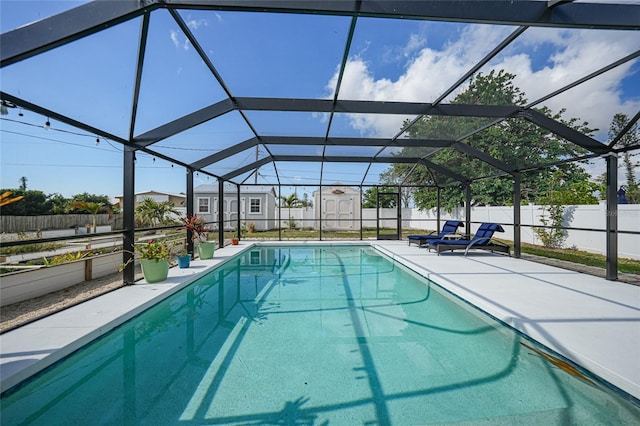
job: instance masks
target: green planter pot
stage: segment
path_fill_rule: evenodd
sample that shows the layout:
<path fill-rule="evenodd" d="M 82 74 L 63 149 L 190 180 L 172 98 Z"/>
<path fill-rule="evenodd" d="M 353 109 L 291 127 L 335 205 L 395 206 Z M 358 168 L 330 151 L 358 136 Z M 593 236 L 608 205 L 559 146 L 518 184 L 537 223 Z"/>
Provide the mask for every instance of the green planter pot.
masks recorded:
<path fill-rule="evenodd" d="M 168 275 L 169 267 L 169 262 L 164 259 L 155 260 L 141 259 L 141 265 L 144 278 L 148 283 L 152 283 L 159 282 L 166 280 Z"/>
<path fill-rule="evenodd" d="M 212 259 L 214 255 L 215 243 L 216 242 L 202 242 L 196 247 L 198 248 L 199 258 L 203 260 L 210 259 Z"/>

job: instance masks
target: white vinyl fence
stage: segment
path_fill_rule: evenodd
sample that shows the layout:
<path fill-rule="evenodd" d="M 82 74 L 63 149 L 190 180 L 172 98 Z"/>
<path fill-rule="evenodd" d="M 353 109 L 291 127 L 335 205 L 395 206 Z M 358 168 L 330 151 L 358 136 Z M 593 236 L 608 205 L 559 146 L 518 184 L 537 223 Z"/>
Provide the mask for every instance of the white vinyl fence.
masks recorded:
<path fill-rule="evenodd" d="M 567 206 L 564 218 L 564 227 L 592 229 L 596 231 L 569 229 L 563 246 L 600 254 L 606 254 L 606 206 L 604 202 L 597 205 L 585 205 Z M 513 241 L 513 214 L 514 210 L 512 206 L 483 206 L 471 208 L 471 221 L 477 223 L 472 225 L 471 233 L 475 232 L 480 222 L 492 222 L 504 224 L 505 233 L 496 235 L 500 238 Z M 546 211 L 544 206 L 530 204 L 521 206 L 521 234 L 522 242 L 541 245 L 542 244 L 532 227 L 542 225 L 540 218 Z M 437 226 L 436 210 L 422 211 L 415 209 L 402 209 L 402 229 L 414 229 L 418 231 L 435 230 Z M 618 230 L 640 232 L 640 204 L 618 205 Z M 640 235 L 635 235 L 620 233 L 618 237 L 618 247 L 619 257 L 640 260 Z M 297 227 L 313 227 L 317 230 L 317 221 L 314 217 L 314 208 L 292 208 L 290 214 L 293 218 Z M 376 209 L 362 209 L 363 228 L 376 228 Z M 441 210 L 441 220 L 453 219 L 465 220 L 465 208 L 459 208 L 450 213 Z M 382 216 L 391 217 L 395 216 L 395 209 L 383 209 Z M 394 221 L 381 222 L 381 226 L 396 227 Z M 283 221 L 289 214 L 289 209 L 282 208 Z M 358 224 L 354 229 L 360 229 Z"/>
<path fill-rule="evenodd" d="M 563 226 L 574 228 L 592 229 L 597 231 L 569 229 L 563 247 L 577 249 L 600 254 L 606 254 L 606 221 L 607 211 L 604 202 L 597 205 L 585 205 L 567 206 L 564 216 Z M 471 222 L 492 222 L 504 224 L 505 232 L 496 236 L 508 240 L 513 240 L 513 206 L 483 206 L 471 208 Z M 542 225 L 540 219 L 543 214 L 547 215 L 544 206 L 530 204 L 521 207 L 521 234 L 522 242 L 541 245 L 542 244 L 531 226 Z M 436 211 L 422 212 L 415 209 L 402 209 L 403 228 L 424 229 L 435 229 Z M 640 231 L 640 205 L 636 204 L 630 205 L 618 205 L 617 219 L 619 231 Z M 618 237 L 618 253 L 621 258 L 640 259 L 640 235 L 635 235 L 620 233 Z M 465 220 L 464 207 L 450 213 L 441 212 L 441 220 L 454 219 Z M 472 227 L 472 234 L 479 225 L 475 224 Z"/>

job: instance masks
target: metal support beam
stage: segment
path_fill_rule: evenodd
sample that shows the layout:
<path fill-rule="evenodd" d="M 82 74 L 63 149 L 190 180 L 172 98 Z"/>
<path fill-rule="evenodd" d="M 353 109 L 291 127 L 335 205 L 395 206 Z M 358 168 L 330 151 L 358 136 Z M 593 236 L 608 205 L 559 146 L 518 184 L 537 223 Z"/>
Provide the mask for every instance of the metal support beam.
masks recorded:
<path fill-rule="evenodd" d="M 618 223 L 617 217 L 618 211 L 617 199 L 618 159 L 616 154 L 610 154 L 605 157 L 606 163 L 606 280 L 617 280 L 618 276 L 618 243 L 617 239 Z"/>
<path fill-rule="evenodd" d="M 616 4 L 583 2 L 559 4 L 550 9 L 546 1 L 524 0 L 511 1 L 497 0 L 460 0 L 452 1 L 432 0 L 410 1 L 388 0 L 283 0 L 266 2 L 262 0 L 154 0 L 179 8 L 196 8 L 216 10 L 241 10 L 261 12 L 275 12 L 319 14 L 404 19 L 424 19 L 442 21 L 468 22 L 489 24 L 526 25 L 552 27 L 617 29 L 640 29 L 638 6 L 632 2 Z"/>
<path fill-rule="evenodd" d="M 538 112 L 532 109 L 528 109 L 521 114 L 521 117 L 541 127 L 545 128 L 555 134 L 588 150 L 595 153 L 604 154 L 608 152 L 608 146 L 584 134 Z"/>
<path fill-rule="evenodd" d="M 438 233 L 441 232 L 441 189 L 438 185 L 437 190 L 437 210 L 436 214 L 437 224 L 437 228 Z"/>
<path fill-rule="evenodd" d="M 237 144 L 224 149 L 190 164 L 193 169 L 200 169 L 256 146 L 261 143 L 265 145 L 290 145 L 313 146 L 355 146 L 406 147 L 422 147 L 443 148 L 451 146 L 455 141 L 451 140 L 411 139 L 400 139 L 393 141 L 391 139 L 379 138 L 335 138 L 311 137 L 273 136 L 261 136 L 260 139 L 253 137 Z"/>
<path fill-rule="evenodd" d="M 513 178 L 513 205 L 514 209 L 513 213 L 514 217 L 513 227 L 514 257 L 519 258 L 521 257 L 521 173 L 514 173 Z"/>
<path fill-rule="evenodd" d="M 462 142 L 457 142 L 452 145 L 452 147 L 463 153 L 476 158 L 502 171 L 506 172 L 510 172 L 514 171 L 514 168 L 484 152 L 478 150 Z"/>
<path fill-rule="evenodd" d="M 362 242 L 363 238 L 363 190 L 362 183 L 359 187 L 360 193 L 359 192 L 360 200 L 360 214 L 359 218 L 360 226 L 360 239 Z"/>
<path fill-rule="evenodd" d="M 218 178 L 218 232 L 219 248 L 224 247 L 224 180 Z"/>
<path fill-rule="evenodd" d="M 123 220 L 123 265 L 125 265 L 123 271 L 123 281 L 125 285 L 131 285 L 135 283 L 135 186 L 135 150 L 125 145 L 123 153 L 123 204 L 122 208 Z"/>
<path fill-rule="evenodd" d="M 479 117 L 498 118 L 513 115 L 523 108 L 518 106 L 462 104 L 440 104 L 434 107 L 431 103 L 387 101 L 339 100 L 334 101 L 327 99 L 299 98 L 272 98 L 250 97 L 235 97 L 236 109 L 247 111 L 275 111 L 335 113 L 351 113 L 417 115 L 421 114 L 443 116 Z"/>
<path fill-rule="evenodd" d="M 236 238 L 241 239 L 241 195 L 241 189 L 240 185 L 236 185 L 237 193 L 237 197 L 236 199 L 238 212 L 237 210 L 236 231 Z"/>
<path fill-rule="evenodd" d="M 253 137 L 249 139 L 237 144 L 221 150 L 213 154 L 195 162 L 190 165 L 195 169 L 200 169 L 208 166 L 216 162 L 227 158 L 238 153 L 256 146 L 260 143 L 257 137 Z"/>
<path fill-rule="evenodd" d="M 229 99 L 225 99 L 216 103 L 184 116 L 155 128 L 135 137 L 134 142 L 141 147 L 145 147 L 162 140 L 170 137 L 234 110 L 234 103 Z"/>
<path fill-rule="evenodd" d="M 269 157 L 265 157 L 255 162 L 240 168 L 232 172 L 227 174 L 222 177 L 223 180 L 229 180 L 244 173 L 258 168 L 263 165 L 273 161 L 273 159 Z"/>
<path fill-rule="evenodd" d="M 281 184 L 278 184 L 278 240 L 282 242 L 282 195 Z"/>
<path fill-rule="evenodd" d="M 51 16 L 2 34 L 0 38 L 0 44 L 3 48 L 0 52 L 0 66 L 3 67 L 17 62 L 119 24 L 142 14 L 146 8 L 140 0 L 122 0 L 118 1 L 93 1 L 56 15 Z"/>
<path fill-rule="evenodd" d="M 192 217 L 194 214 L 194 174 L 192 169 L 186 169 L 186 211 L 187 217 Z M 186 240 L 186 244 L 188 255 L 189 253 L 193 259 L 194 250 L 193 233 L 191 230 L 187 229 Z"/>
<path fill-rule="evenodd" d="M 466 229 L 465 234 L 470 237 L 471 233 L 471 186 L 468 182 L 465 186 L 465 225 Z"/>

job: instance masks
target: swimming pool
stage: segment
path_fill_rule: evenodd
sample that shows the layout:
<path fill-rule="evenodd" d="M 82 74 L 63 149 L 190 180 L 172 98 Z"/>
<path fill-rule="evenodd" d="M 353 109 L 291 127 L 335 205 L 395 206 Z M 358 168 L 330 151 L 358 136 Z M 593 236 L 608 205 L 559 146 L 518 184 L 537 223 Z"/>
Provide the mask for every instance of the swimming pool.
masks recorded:
<path fill-rule="evenodd" d="M 2 397 L 2 424 L 112 424 L 117 423 L 150 424 L 212 423 L 219 424 L 420 424 L 454 422 L 497 424 L 638 424 L 638 407 L 542 351 L 539 347 L 367 246 L 321 247 L 256 247 L 220 268 Z"/>

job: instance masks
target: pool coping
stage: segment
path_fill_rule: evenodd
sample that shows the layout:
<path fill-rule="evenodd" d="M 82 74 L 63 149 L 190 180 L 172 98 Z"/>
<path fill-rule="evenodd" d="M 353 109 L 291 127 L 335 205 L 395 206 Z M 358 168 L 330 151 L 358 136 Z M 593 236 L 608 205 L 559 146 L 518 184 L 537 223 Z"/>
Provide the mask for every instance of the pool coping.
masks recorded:
<path fill-rule="evenodd" d="M 0 392 L 4 392 L 33 375 L 55 363 L 78 349 L 185 287 L 206 273 L 220 266 L 253 247 L 275 245 L 321 246 L 367 245 L 376 249 L 474 306 L 572 361 L 634 398 L 640 399 L 640 374 L 630 374 L 628 378 L 624 373 L 635 366 L 640 373 L 640 363 L 632 361 L 633 351 L 629 351 L 625 366 L 616 365 L 608 354 L 585 352 L 580 340 L 588 340 L 591 330 L 580 328 L 583 335 L 569 343 L 559 345 L 556 337 L 532 324 L 532 318 L 515 314 L 496 299 L 501 297 L 497 292 L 495 298 L 473 291 L 473 284 L 452 278 L 452 274 L 459 274 L 459 264 L 476 267 L 490 256 L 498 264 L 508 264 L 512 269 L 515 262 L 523 262 L 520 269 L 541 271 L 537 273 L 562 275 L 570 279 L 599 280 L 597 285 L 620 286 L 629 293 L 630 285 L 606 280 L 555 267 L 499 255 L 470 256 L 471 262 L 461 255 L 436 257 L 417 247 L 408 248 L 405 241 L 349 241 L 331 240 L 326 241 L 262 241 L 242 242 L 237 246 L 229 246 L 216 250 L 216 256 L 210 260 L 193 260 L 190 269 L 172 268 L 168 279 L 162 283 L 148 284 L 143 281 L 127 286 L 0 335 Z M 632 341 L 621 341 L 619 349 L 640 347 L 640 332 L 635 335 L 632 330 Z M 630 293 L 637 296 L 635 309 L 640 312 L 640 288 L 636 288 Z M 638 325 L 640 314 L 628 319 Z M 501 265 L 479 265 L 483 267 L 501 268 Z M 527 274 L 519 272 L 511 272 L 514 277 Z M 488 285 L 486 291 L 496 291 Z M 453 266 L 454 272 L 447 272 Z"/>

